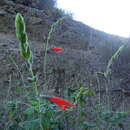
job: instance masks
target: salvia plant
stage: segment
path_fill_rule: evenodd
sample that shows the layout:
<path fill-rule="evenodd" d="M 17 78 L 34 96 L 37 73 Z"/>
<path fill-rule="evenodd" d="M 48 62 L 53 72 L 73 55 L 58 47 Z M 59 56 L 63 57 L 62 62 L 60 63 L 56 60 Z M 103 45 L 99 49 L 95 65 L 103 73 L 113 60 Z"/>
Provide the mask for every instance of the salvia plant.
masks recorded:
<path fill-rule="evenodd" d="M 47 57 L 47 53 L 48 47 L 51 37 L 55 31 L 56 28 L 59 24 L 60 23 L 66 18 L 64 17 L 59 18 L 56 22 L 55 22 L 52 24 L 49 32 L 45 46 L 45 50 L 44 63 L 43 67 L 45 80 L 46 80 L 46 71 Z M 63 48 L 52 48 L 53 51 L 58 52 L 62 52 L 63 50 Z"/>
<path fill-rule="evenodd" d="M 35 92 L 36 100 L 31 101 L 30 107 L 27 109 L 25 113 L 28 115 L 29 113 L 32 114 L 33 113 L 34 115 L 34 111 L 38 111 L 35 114 L 37 113 L 38 114 L 38 118 L 34 120 L 30 121 L 26 121 L 19 124 L 24 127 L 25 125 L 27 128 L 29 123 L 29 126 L 36 129 L 37 128 L 42 129 L 40 130 L 49 129 L 53 126 L 54 128 L 54 125 L 50 126 L 52 125 L 48 122 L 51 122 L 51 119 L 55 113 L 55 111 L 51 109 L 53 109 L 53 105 L 49 105 L 47 106 L 46 102 L 42 102 L 41 99 L 42 98 L 47 99 L 61 108 L 61 109 L 66 110 L 70 107 L 74 107 L 75 106 L 68 101 L 57 97 L 41 96 L 37 87 L 37 74 L 36 76 L 33 72 L 33 54 L 31 50 L 29 45 L 28 38 L 26 31 L 26 27 L 25 24 L 24 19 L 21 14 L 18 13 L 16 16 L 15 24 L 16 28 L 16 35 L 19 41 L 20 41 L 20 45 L 21 55 L 27 62 L 29 67 L 29 72 L 30 70 L 31 77 L 27 78 L 32 82 L 32 87 L 33 87 Z M 51 30 L 47 39 L 47 44 L 46 48 L 47 48 L 49 40 L 50 40 L 51 34 L 53 32 L 53 28 L 62 20 L 64 19 L 62 18 L 55 23 L 51 26 Z M 64 49 L 59 49 L 55 48 L 55 50 L 53 47 L 53 50 L 59 51 L 61 52 Z M 43 111 L 42 113 L 43 109 L 49 109 L 44 112 Z M 34 126 L 32 125 L 31 122 L 35 124 L 37 124 Z M 44 117 L 46 119 L 43 119 L 43 115 Z M 36 125 L 38 125 L 39 122 L 39 127 L 37 126 Z M 30 112 L 31 109 L 31 113 Z M 30 126 L 31 124 L 32 126 Z M 46 112 L 47 111 L 49 112 Z"/>
<path fill-rule="evenodd" d="M 95 95 L 95 92 L 84 87 L 86 86 L 81 85 L 81 87 L 73 90 L 72 89 L 68 89 L 68 97 L 73 103 L 69 101 L 59 97 L 55 97 L 47 95 L 41 95 L 37 84 L 38 80 L 38 76 L 33 72 L 33 53 L 29 44 L 26 29 L 25 22 L 23 16 L 19 13 L 18 13 L 15 20 L 16 34 L 17 37 L 20 42 L 20 52 L 22 57 L 23 57 L 27 64 L 28 70 L 31 76 L 27 78 L 27 81 L 31 82 L 31 88 L 32 86 L 34 92 L 32 97 L 27 98 L 23 100 L 16 99 L 11 101 L 8 101 L 4 107 L 5 107 L 7 117 L 6 122 L 4 128 L 7 130 L 67 130 L 71 129 L 78 130 L 102 130 L 103 126 L 107 125 L 106 130 L 112 130 L 116 127 L 124 129 L 123 124 L 124 120 L 128 114 L 127 112 L 121 112 L 105 111 L 101 108 L 101 104 L 95 104 L 92 110 L 87 110 L 91 107 L 88 108 L 89 103 L 89 97 Z M 110 74 L 112 62 L 117 58 L 124 47 L 124 45 L 118 49 L 118 50 L 112 57 L 109 61 L 106 72 L 103 74 L 107 77 Z M 45 57 L 47 54 L 47 50 L 50 39 L 55 29 L 55 28 L 58 24 L 60 22 L 65 18 L 63 17 L 58 20 L 54 23 L 52 24 L 51 29 L 48 36 L 45 48 Z M 57 53 L 62 53 L 64 49 L 62 48 L 52 48 L 51 50 Z M 0 112 L 1 116 L 0 121 L 5 119 L 5 115 L 4 117 Z M 44 66 L 45 72 L 46 70 L 46 62 L 45 60 Z M 92 117 L 90 120 L 87 118 Z"/>
<path fill-rule="evenodd" d="M 123 50 L 125 46 L 125 44 L 121 46 L 118 48 L 118 49 L 113 55 L 108 62 L 106 70 L 104 73 L 104 76 L 107 78 L 110 74 L 111 76 L 112 69 L 112 65 L 115 60 L 118 59 L 118 58 L 120 54 Z"/>

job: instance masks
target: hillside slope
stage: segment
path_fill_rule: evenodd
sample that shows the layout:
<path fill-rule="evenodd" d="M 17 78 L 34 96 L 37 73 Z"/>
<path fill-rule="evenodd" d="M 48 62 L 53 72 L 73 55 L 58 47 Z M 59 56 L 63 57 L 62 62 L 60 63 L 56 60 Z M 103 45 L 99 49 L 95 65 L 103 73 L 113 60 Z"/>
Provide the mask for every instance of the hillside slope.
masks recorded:
<path fill-rule="evenodd" d="M 60 47 L 64 48 L 64 53 L 59 55 L 55 54 L 48 54 L 47 69 L 51 71 L 57 68 L 61 68 L 65 69 L 66 73 L 66 80 L 69 80 L 74 73 L 78 78 L 78 76 L 87 82 L 87 85 L 91 87 L 96 90 L 97 89 L 94 83 L 89 82 L 90 78 L 96 78 L 93 76 L 95 72 L 101 72 L 105 71 L 107 63 L 110 58 L 119 47 L 123 44 L 128 42 L 128 39 L 117 36 L 111 35 L 92 28 L 80 22 L 74 20 L 70 17 L 66 17 L 63 21 L 59 23 L 50 39 L 48 48 L 56 47 Z M 21 13 L 24 17 L 26 22 L 27 30 L 29 36 L 30 44 L 35 56 L 35 62 L 34 66 L 35 70 L 39 75 L 40 81 L 42 85 L 44 74 L 43 75 L 44 53 L 44 48 L 51 25 L 59 18 L 62 16 L 59 11 L 55 8 L 52 12 L 48 12 L 44 10 L 39 10 L 35 8 L 28 7 L 24 5 L 13 3 L 15 2 L 5 0 L 0 2 L 0 62 L 1 60 L 0 69 L 0 87 L 3 88 L 3 91 L 6 92 L 6 88 L 8 88 L 10 75 L 15 75 L 13 78 L 19 78 L 15 74 L 18 73 L 18 69 L 14 63 L 11 59 L 12 59 L 19 65 L 24 61 L 21 60 L 18 47 L 19 47 L 18 42 L 15 35 L 15 24 L 14 24 L 16 13 Z M 129 44 L 122 53 L 120 58 L 115 63 L 113 66 L 113 74 L 114 88 L 120 88 L 120 80 L 127 79 L 129 75 L 130 69 L 129 64 L 130 66 L 129 49 Z M 1 98 L 4 97 L 4 93 L 2 93 Z M 50 82 L 50 86 L 52 85 Z"/>
<path fill-rule="evenodd" d="M 117 89 L 121 87 L 123 81 L 123 85 L 130 86 L 129 74 L 130 72 L 130 63 L 129 52 L 130 48 L 129 39 L 113 35 L 108 34 L 92 28 L 78 21 L 74 21 L 71 17 L 60 12 L 60 10 L 54 8 L 53 10 L 49 11 L 33 8 L 20 4 L 12 2 L 14 0 L 4 0 L 0 2 L 0 62 L 1 60 L 0 69 L 0 86 L 1 90 L 0 97 L 2 103 L 10 91 L 10 99 L 17 97 L 17 94 L 13 90 L 19 86 L 22 86 L 21 73 L 22 73 L 24 77 L 28 77 L 28 74 L 26 72 L 27 67 L 24 60 L 20 57 L 19 42 L 16 37 L 15 32 L 15 17 L 17 13 L 21 13 L 25 19 L 29 41 L 32 50 L 34 54 L 34 72 L 38 74 L 39 78 L 39 83 L 38 87 L 42 90 L 41 91 L 45 89 L 45 79 L 44 72 L 45 48 L 47 37 L 53 23 L 63 16 L 66 18 L 58 24 L 55 29 L 53 33 L 49 42 L 48 49 L 55 47 L 62 47 L 64 50 L 64 52 L 59 54 L 53 53 L 48 53 L 47 58 L 47 74 L 49 93 L 54 95 L 58 86 L 62 87 L 60 89 L 67 87 L 72 84 L 76 88 L 80 87 L 77 82 L 85 83 L 85 87 L 87 87 L 95 91 L 99 89 L 99 85 L 103 91 L 106 86 L 110 89 Z M 106 68 L 108 62 L 111 57 L 121 45 L 126 44 L 125 49 L 121 53 L 118 59 L 113 63 L 112 68 L 112 75 L 108 82 L 100 75 L 98 76 L 96 72 L 104 72 Z M 122 93 L 115 93 L 110 95 L 111 102 L 113 110 L 121 110 L 122 106 L 127 110 L 129 110 L 130 98 L 129 96 L 125 98 L 122 103 Z M 126 122 L 126 130 L 129 130 L 128 125 Z M 58 96 L 63 96 L 61 92 Z"/>

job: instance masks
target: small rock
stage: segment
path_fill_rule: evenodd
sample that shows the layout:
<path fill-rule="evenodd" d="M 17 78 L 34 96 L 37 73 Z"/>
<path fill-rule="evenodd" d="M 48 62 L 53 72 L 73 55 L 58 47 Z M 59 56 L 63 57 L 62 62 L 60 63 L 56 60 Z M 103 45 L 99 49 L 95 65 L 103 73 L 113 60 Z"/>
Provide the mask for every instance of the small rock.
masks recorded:
<path fill-rule="evenodd" d="M 3 10 L 0 10 L 0 16 L 3 16 L 7 14 L 7 12 Z"/>
<path fill-rule="evenodd" d="M 7 43 L 0 43 L 1 46 L 6 47 L 8 46 Z"/>

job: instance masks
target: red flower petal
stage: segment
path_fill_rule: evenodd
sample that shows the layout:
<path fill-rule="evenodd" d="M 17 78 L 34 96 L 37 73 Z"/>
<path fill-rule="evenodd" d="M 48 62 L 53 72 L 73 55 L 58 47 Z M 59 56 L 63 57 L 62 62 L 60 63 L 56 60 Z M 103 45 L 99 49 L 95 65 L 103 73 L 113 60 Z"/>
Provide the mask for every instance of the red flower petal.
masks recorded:
<path fill-rule="evenodd" d="M 61 109 L 65 110 L 70 107 L 76 107 L 68 101 L 58 97 L 52 97 L 47 99 L 54 103 L 58 105 Z"/>
<path fill-rule="evenodd" d="M 63 52 L 63 48 L 51 48 L 52 51 L 59 53 Z"/>

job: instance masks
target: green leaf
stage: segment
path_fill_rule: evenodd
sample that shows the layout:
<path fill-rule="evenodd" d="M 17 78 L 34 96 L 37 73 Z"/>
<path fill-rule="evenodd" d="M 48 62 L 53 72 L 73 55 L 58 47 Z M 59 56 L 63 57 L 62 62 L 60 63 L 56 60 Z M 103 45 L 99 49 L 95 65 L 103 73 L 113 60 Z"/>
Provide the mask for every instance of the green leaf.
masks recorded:
<path fill-rule="evenodd" d="M 31 100 L 30 103 L 32 106 L 38 106 L 39 104 L 39 102 L 34 100 Z"/>
<path fill-rule="evenodd" d="M 26 121 L 18 123 L 20 124 L 18 125 L 27 130 L 31 130 L 35 129 L 36 130 L 37 129 L 38 130 L 40 125 L 40 119 L 36 119 L 34 120 Z"/>
<path fill-rule="evenodd" d="M 37 74 L 36 76 L 30 77 L 27 78 L 28 81 L 32 82 L 36 82 L 38 78 L 37 79 Z"/>
<path fill-rule="evenodd" d="M 26 51 L 22 49 L 21 52 L 21 56 L 26 59 L 27 59 L 26 55 Z"/>
<path fill-rule="evenodd" d="M 32 114 L 32 117 L 35 111 L 35 108 L 34 107 L 30 107 L 28 108 L 24 111 L 24 114 L 28 115 L 26 116 L 31 116 Z"/>
<path fill-rule="evenodd" d="M 84 94 L 90 96 L 94 95 L 96 93 L 94 91 L 90 90 L 86 91 L 82 94 Z"/>
<path fill-rule="evenodd" d="M 28 39 L 26 32 L 22 33 L 21 33 L 19 37 L 20 37 L 19 40 L 20 40 L 22 44 L 27 44 L 28 46 L 28 41 L 27 43 Z"/>
<path fill-rule="evenodd" d="M 32 57 L 32 53 L 29 46 L 28 45 L 26 55 L 27 59 L 30 59 Z"/>
<path fill-rule="evenodd" d="M 97 126 L 97 124 L 93 122 L 85 121 L 82 123 L 82 128 L 84 129 L 89 128 L 93 128 Z"/>
<path fill-rule="evenodd" d="M 21 14 L 18 13 L 16 16 L 15 24 L 16 28 L 16 33 L 17 37 L 20 41 L 21 42 L 20 45 L 21 50 L 21 54 L 23 57 L 24 58 L 28 60 L 29 60 L 30 64 L 32 64 L 33 63 L 32 52 L 30 49 L 28 42 L 28 37 L 26 33 L 26 31 L 24 19 Z"/>
<path fill-rule="evenodd" d="M 25 23 L 23 18 L 21 14 L 19 12 L 16 16 L 15 23 L 16 30 L 16 34 L 19 40 L 20 40 L 21 34 L 25 32 Z"/>

